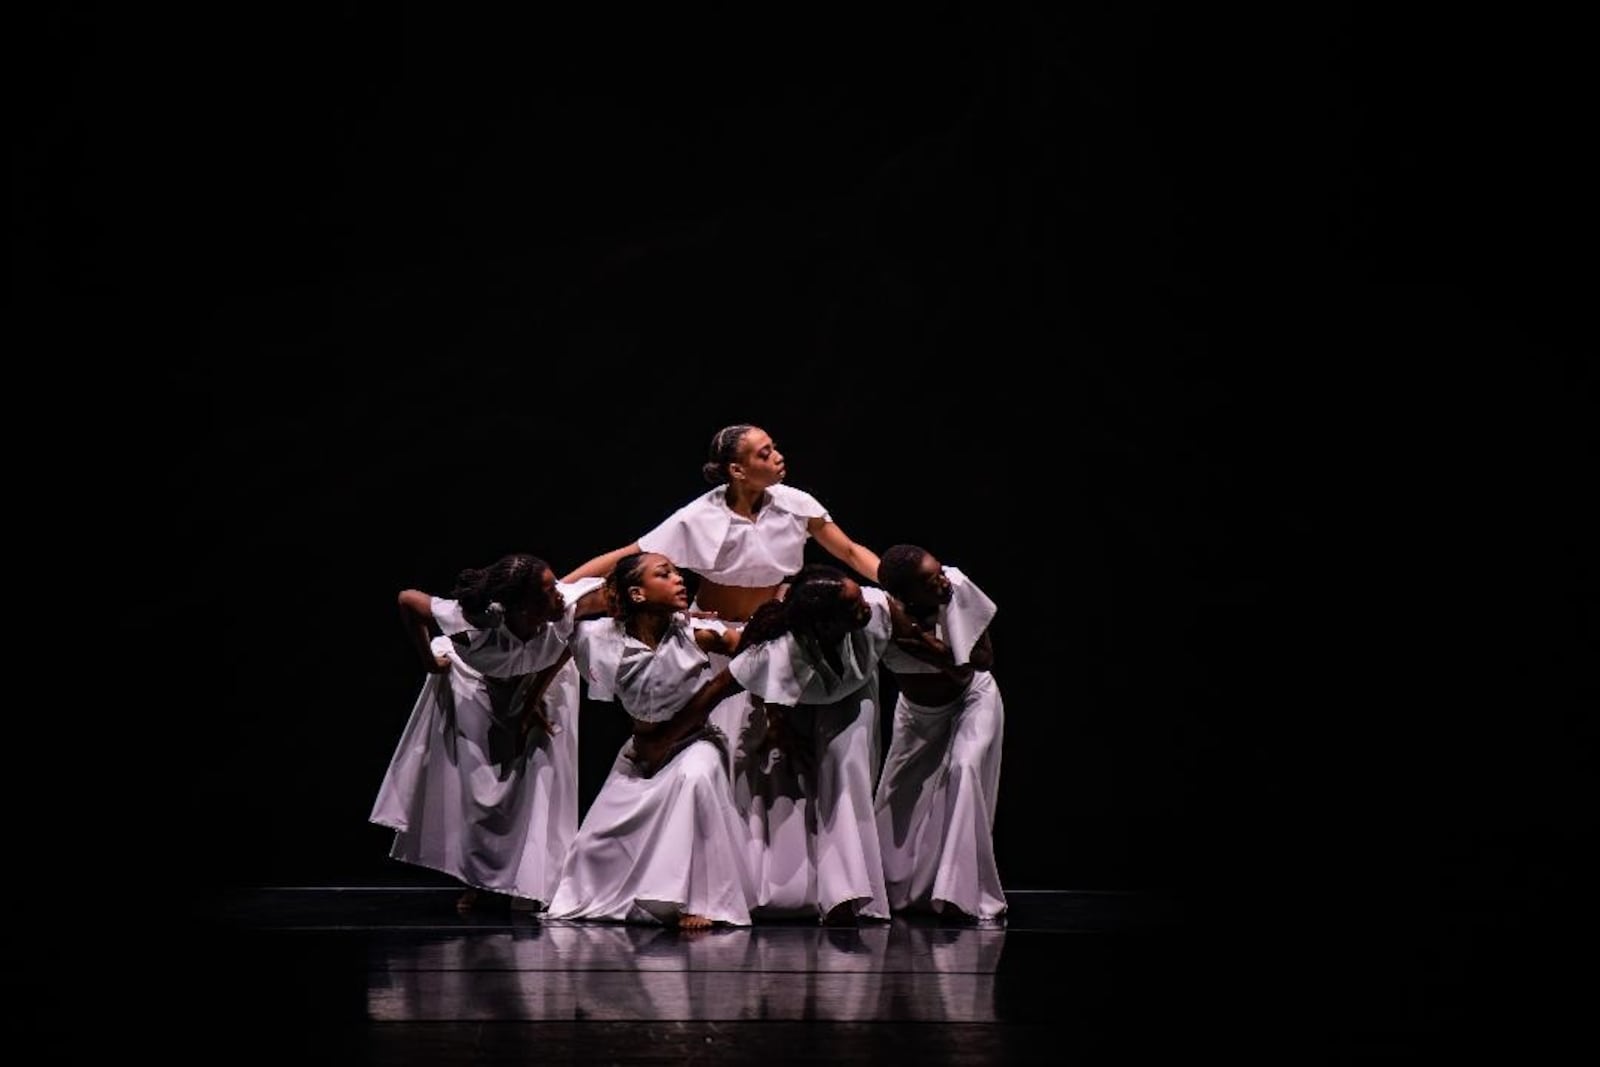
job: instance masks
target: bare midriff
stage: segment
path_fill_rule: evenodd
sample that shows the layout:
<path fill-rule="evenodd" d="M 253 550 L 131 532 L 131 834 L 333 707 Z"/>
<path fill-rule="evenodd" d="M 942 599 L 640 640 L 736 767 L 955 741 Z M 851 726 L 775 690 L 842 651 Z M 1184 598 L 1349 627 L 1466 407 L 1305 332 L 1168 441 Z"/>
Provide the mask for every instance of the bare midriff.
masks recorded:
<path fill-rule="evenodd" d="M 759 605 L 777 597 L 781 586 L 751 587 L 724 585 L 703 577 L 695 595 L 696 607 L 702 610 L 716 613 L 719 618 L 731 622 L 747 621 Z"/>

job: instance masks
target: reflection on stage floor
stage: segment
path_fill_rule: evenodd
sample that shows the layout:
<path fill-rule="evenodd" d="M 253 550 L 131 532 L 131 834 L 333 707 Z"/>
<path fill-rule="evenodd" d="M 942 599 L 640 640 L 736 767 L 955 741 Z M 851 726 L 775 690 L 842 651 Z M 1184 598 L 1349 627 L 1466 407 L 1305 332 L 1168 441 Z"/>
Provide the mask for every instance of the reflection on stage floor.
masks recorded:
<path fill-rule="evenodd" d="M 1004 924 L 960 926 L 926 915 L 841 928 L 794 921 L 690 932 L 654 926 L 554 921 L 502 908 L 457 915 L 453 887 L 259 888 L 227 894 L 207 922 L 174 928 L 152 967 L 121 987 L 121 1001 L 146 1032 L 126 1046 L 247 1061 L 352 1063 L 739 1061 L 821 1058 L 836 1062 L 1053 1062 L 1061 1053 L 1193 1032 L 1218 983 L 1196 974 L 1183 949 L 1185 922 L 1174 902 L 1154 894 L 1015 891 Z M 75 995 L 54 1000 L 56 1015 L 38 1019 L 62 1050 L 97 1036 L 78 1021 L 89 1001 Z"/>
<path fill-rule="evenodd" d="M 367 1016 L 374 1021 L 498 1020 L 873 1020 L 994 1022 L 994 978 L 1006 938 L 1005 929 L 916 926 L 901 922 L 831 929 L 808 924 L 715 929 L 690 934 L 649 926 L 530 921 L 509 929 L 449 933 L 417 932 L 372 943 Z"/>

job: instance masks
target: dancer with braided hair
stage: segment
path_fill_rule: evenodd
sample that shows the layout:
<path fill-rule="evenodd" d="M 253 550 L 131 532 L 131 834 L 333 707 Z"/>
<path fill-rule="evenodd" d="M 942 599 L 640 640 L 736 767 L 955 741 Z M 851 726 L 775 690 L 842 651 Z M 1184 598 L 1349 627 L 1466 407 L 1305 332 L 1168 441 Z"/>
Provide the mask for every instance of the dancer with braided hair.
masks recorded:
<path fill-rule="evenodd" d="M 700 694 L 713 673 L 707 651 L 731 652 L 739 640 L 736 630 L 696 627 L 687 612 L 689 599 L 684 577 L 665 555 L 638 552 L 620 559 L 613 570 L 609 586 L 616 617 L 580 623 L 573 639 L 573 652 L 594 699 L 616 699 L 632 720 L 636 737 L 624 745 L 584 819 L 565 862 L 547 917 L 661 923 L 692 931 L 718 923 L 749 926 L 754 887 L 748 863 L 749 834 L 731 796 L 726 739 L 713 725 L 684 733 L 647 762 L 633 758 L 635 738 L 645 744 L 679 713 L 704 723 L 713 690 Z M 721 696 L 733 690 L 724 684 L 713 691 Z"/>
<path fill-rule="evenodd" d="M 539 557 L 515 552 L 486 567 L 462 570 L 450 597 L 436 597 L 412 588 L 398 594 L 402 621 L 428 675 L 386 773 L 369 819 L 395 831 L 391 858 L 451 875 L 466 886 L 456 905 L 464 912 L 479 904 L 482 890 L 512 898 L 513 903 L 534 910 L 551 900 L 563 860 L 577 828 L 577 752 L 579 685 L 568 642 L 578 617 L 605 613 L 601 582 L 558 583 L 551 568 Z"/>

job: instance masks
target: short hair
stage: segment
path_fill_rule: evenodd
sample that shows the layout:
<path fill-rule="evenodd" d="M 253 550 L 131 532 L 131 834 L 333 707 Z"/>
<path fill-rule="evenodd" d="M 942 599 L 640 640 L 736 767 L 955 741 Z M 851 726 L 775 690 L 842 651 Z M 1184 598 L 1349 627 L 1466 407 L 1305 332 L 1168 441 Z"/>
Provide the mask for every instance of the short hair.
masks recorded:
<path fill-rule="evenodd" d="M 880 557 L 878 572 L 879 584 L 898 599 L 905 600 L 917 581 L 917 571 L 928 554 L 927 550 L 913 544 L 896 544 L 884 551 Z"/>

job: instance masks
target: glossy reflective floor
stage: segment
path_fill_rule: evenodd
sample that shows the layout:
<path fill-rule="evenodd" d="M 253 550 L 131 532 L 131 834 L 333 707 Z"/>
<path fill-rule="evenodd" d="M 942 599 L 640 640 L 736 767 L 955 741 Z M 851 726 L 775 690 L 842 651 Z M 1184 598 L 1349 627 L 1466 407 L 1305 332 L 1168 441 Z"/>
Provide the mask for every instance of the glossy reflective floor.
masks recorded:
<path fill-rule="evenodd" d="M 453 912 L 454 889 L 273 889 L 239 895 L 226 906 L 223 923 L 257 967 L 247 1019 L 270 1013 L 308 1028 L 304 1045 L 284 1031 L 272 1036 L 284 1051 L 392 1063 L 572 1060 L 598 1062 L 822 1059 L 855 1062 L 986 1062 L 1049 1056 L 1052 1033 L 1066 1024 L 1087 1034 L 1121 1022 L 1128 976 L 1155 967 L 1180 919 L 1173 903 L 1158 896 L 1117 893 L 1016 893 L 1005 926 L 946 925 L 930 917 L 836 929 L 799 921 L 690 933 L 649 926 L 548 921 L 503 909 L 458 916 Z"/>
<path fill-rule="evenodd" d="M 71 1061 L 134 1053 L 222 1063 L 530 1063 L 749 1062 L 914 1063 L 1096 1062 L 1221 1055 L 1256 1062 L 1408 1058 L 1438 1050 L 1449 1033 L 1429 1024 L 1416 974 L 1316 937 L 1317 922 L 1251 927 L 1252 904 L 1202 913 L 1156 893 L 1012 891 L 1010 919 L 1001 927 L 954 926 L 923 917 L 838 929 L 797 922 L 687 933 L 657 927 L 548 921 L 502 908 L 458 916 L 453 888 L 267 888 L 227 894 L 202 918 L 105 910 L 94 927 L 31 927 L 32 967 L 12 966 L 9 975 L 20 1018 L 39 1032 L 37 1059 Z"/>

